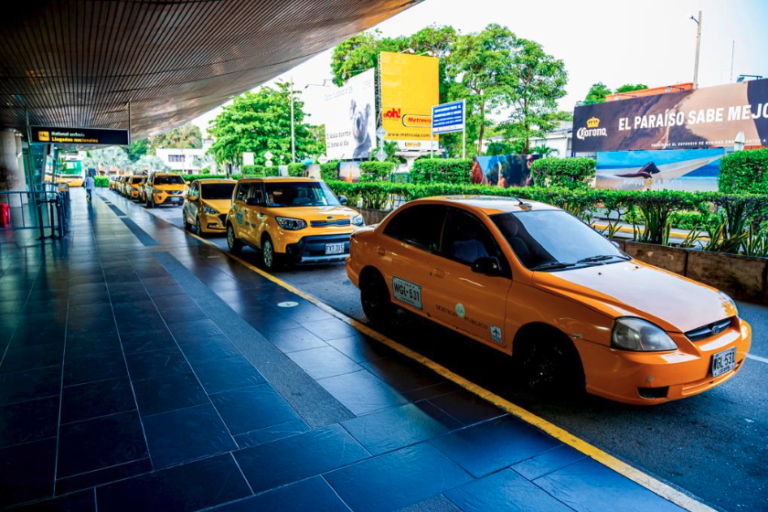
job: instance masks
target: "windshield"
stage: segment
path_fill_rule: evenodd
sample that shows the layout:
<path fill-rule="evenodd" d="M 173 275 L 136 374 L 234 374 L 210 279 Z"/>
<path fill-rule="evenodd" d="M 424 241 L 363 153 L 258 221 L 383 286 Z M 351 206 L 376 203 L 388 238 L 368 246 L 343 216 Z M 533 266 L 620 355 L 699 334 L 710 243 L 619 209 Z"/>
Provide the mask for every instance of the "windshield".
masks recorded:
<path fill-rule="evenodd" d="M 556 270 L 598 264 L 618 262 L 629 258 L 605 238 L 583 222 L 561 210 L 542 210 L 499 214 L 491 217 L 521 262 L 530 270 Z"/>
<path fill-rule="evenodd" d="M 334 206 L 340 206 L 339 201 L 327 185 L 323 182 L 265 182 L 265 190 L 267 197 L 268 206 L 273 207 Z"/>
<path fill-rule="evenodd" d="M 132 183 L 134 184 L 138 184 L 142 183 L 144 179 L 142 178 L 132 178 Z"/>
<path fill-rule="evenodd" d="M 217 183 L 213 184 L 205 184 L 201 185 L 201 198 L 204 199 L 212 200 L 231 199 L 234 191 L 235 185 L 234 183 Z"/>
<path fill-rule="evenodd" d="M 167 175 L 163 176 L 156 176 L 154 179 L 154 185 L 160 185 L 179 184 L 183 185 L 184 181 L 181 176 L 171 175 Z"/>

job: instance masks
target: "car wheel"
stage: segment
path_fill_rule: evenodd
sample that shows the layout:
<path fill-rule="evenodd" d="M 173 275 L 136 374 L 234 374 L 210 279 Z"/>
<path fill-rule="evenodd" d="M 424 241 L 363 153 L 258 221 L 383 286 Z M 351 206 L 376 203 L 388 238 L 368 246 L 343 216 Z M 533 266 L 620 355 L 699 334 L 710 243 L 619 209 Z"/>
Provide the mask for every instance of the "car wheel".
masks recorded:
<path fill-rule="evenodd" d="M 205 233 L 203 232 L 201 224 L 200 219 L 201 218 L 197 217 L 195 227 L 196 234 L 201 237 L 205 237 Z"/>
<path fill-rule="evenodd" d="M 227 240 L 229 251 L 234 254 L 239 254 L 242 249 L 242 242 L 236 237 L 234 229 L 231 224 L 227 226 Z"/>
<path fill-rule="evenodd" d="M 391 322 L 397 308 L 391 302 L 389 290 L 383 277 L 377 271 L 371 271 L 362 279 L 361 288 L 361 301 L 364 313 L 369 320 L 375 325 L 383 326 Z"/>
<path fill-rule="evenodd" d="M 276 252 L 271 239 L 266 235 L 262 242 L 262 246 L 260 251 L 261 257 L 261 262 L 264 269 L 269 270 L 273 270 L 279 266 L 280 260 L 279 256 Z"/>
<path fill-rule="evenodd" d="M 518 372 L 525 387 L 538 394 L 548 396 L 574 395 L 583 394 L 585 387 L 585 379 L 582 365 L 579 355 L 572 342 L 563 335 L 551 333 L 547 331 L 537 331 L 535 336 L 529 336 L 520 344 L 515 353 Z"/>

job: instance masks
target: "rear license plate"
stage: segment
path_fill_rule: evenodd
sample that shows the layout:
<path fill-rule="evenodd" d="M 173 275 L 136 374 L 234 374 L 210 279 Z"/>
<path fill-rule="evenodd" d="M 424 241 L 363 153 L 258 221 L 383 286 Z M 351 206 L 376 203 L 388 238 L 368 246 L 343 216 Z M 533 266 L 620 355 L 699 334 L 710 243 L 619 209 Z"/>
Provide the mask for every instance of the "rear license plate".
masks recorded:
<path fill-rule="evenodd" d="M 392 277 L 393 293 L 395 299 L 421 310 L 423 309 L 422 300 L 422 290 L 421 286 L 415 284 L 396 277 Z"/>
<path fill-rule="evenodd" d="M 344 254 L 345 250 L 345 243 L 335 243 L 333 244 L 326 244 L 325 249 L 325 254 L 328 255 Z"/>
<path fill-rule="evenodd" d="M 736 347 L 732 348 L 714 355 L 712 360 L 711 369 L 712 376 L 716 377 L 729 372 L 736 368 L 736 363 L 735 359 L 736 351 Z"/>

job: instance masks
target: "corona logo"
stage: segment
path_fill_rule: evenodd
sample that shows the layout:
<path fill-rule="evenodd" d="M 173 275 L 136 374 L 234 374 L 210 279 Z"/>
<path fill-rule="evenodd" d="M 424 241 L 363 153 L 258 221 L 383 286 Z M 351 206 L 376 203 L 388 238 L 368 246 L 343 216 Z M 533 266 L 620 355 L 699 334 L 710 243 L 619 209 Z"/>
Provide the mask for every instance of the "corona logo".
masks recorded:
<path fill-rule="evenodd" d="M 593 117 L 594 118 L 590 118 L 587 122 L 587 127 L 590 128 L 598 128 L 601 121 L 597 118 Z"/>
<path fill-rule="evenodd" d="M 596 137 L 607 137 L 607 131 L 605 127 L 599 128 L 600 122 L 599 118 L 594 117 L 587 120 L 587 127 L 582 127 L 577 130 L 576 136 L 579 140 L 583 140 L 587 138 Z"/>
<path fill-rule="evenodd" d="M 383 118 L 400 119 L 401 117 L 401 109 L 399 108 L 395 109 L 394 107 L 383 114 Z"/>

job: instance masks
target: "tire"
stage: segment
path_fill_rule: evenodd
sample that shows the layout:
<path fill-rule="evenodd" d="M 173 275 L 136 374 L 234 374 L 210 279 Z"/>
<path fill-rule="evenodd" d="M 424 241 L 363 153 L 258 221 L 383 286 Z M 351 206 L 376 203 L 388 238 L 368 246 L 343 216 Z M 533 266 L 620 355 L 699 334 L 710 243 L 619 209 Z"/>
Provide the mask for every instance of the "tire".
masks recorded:
<path fill-rule="evenodd" d="M 390 324 L 396 311 L 396 307 L 392 304 L 388 287 L 381 274 L 376 271 L 371 271 L 364 275 L 361 284 L 361 300 L 363 311 L 372 324 L 379 326 L 384 326 Z"/>
<path fill-rule="evenodd" d="M 187 218 L 186 213 L 183 211 L 182 210 L 183 226 L 185 231 L 191 231 L 191 226 L 188 221 Z"/>
<path fill-rule="evenodd" d="M 228 247 L 229 251 L 233 254 L 239 254 L 242 250 L 243 245 L 241 241 L 236 237 L 234 229 L 230 223 L 227 227 L 227 239 Z"/>
<path fill-rule="evenodd" d="M 204 238 L 206 236 L 202 229 L 199 216 L 196 219 L 195 227 L 195 231 L 197 235 Z"/>
<path fill-rule="evenodd" d="M 281 262 L 279 254 L 275 251 L 273 243 L 269 236 L 265 236 L 262 241 L 262 246 L 260 251 L 261 263 L 263 268 L 270 271 L 279 267 Z"/>
<path fill-rule="evenodd" d="M 152 197 L 150 197 L 147 201 L 147 208 L 151 209 L 154 208 L 155 208 L 154 198 Z"/>
<path fill-rule="evenodd" d="M 518 373 L 524 386 L 536 394 L 544 396 L 572 396 L 584 394 L 585 389 L 585 378 L 581 361 L 578 352 L 571 341 L 561 333 L 544 330 L 535 330 L 524 339 L 515 353 L 515 357 Z"/>

